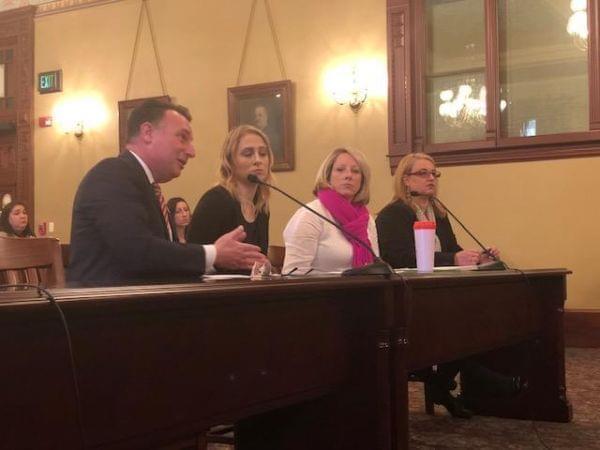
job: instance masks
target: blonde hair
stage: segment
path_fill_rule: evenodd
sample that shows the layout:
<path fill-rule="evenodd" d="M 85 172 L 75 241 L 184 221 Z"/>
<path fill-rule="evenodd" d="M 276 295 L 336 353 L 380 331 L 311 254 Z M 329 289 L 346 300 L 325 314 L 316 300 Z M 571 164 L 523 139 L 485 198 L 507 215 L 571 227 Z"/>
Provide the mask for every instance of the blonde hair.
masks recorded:
<path fill-rule="evenodd" d="M 274 158 L 269 140 L 265 133 L 251 125 L 241 125 L 232 129 L 225 140 L 220 155 L 220 166 L 218 172 L 219 179 L 218 184 L 224 187 L 233 197 L 239 201 L 237 182 L 234 177 L 234 155 L 238 148 L 240 142 L 243 137 L 248 134 L 254 134 L 262 138 L 266 145 L 268 152 L 268 171 L 266 177 L 262 180 L 270 184 L 272 181 L 272 167 Z M 270 194 L 270 189 L 263 185 L 259 185 L 257 189 L 257 193 L 254 200 L 254 205 L 257 212 L 268 212 L 268 202 Z"/>
<path fill-rule="evenodd" d="M 392 202 L 400 200 L 416 212 L 417 207 L 414 202 L 412 197 L 403 179 L 412 171 L 415 163 L 419 160 L 426 160 L 430 162 L 435 166 L 435 161 L 431 156 L 425 153 L 416 152 L 414 153 L 410 153 L 404 156 L 397 165 L 393 180 L 394 193 Z M 441 217 L 446 217 L 446 211 L 436 201 L 431 201 L 436 216 Z"/>
<path fill-rule="evenodd" d="M 354 197 L 353 202 L 365 205 L 369 203 L 370 197 L 370 169 L 366 161 L 364 154 L 360 151 L 347 148 L 337 148 L 330 153 L 325 159 L 318 170 L 313 193 L 315 196 L 322 189 L 331 188 L 330 180 L 333 166 L 338 156 L 344 153 L 349 155 L 355 159 L 359 167 L 362 176 L 361 185 L 358 191 Z"/>

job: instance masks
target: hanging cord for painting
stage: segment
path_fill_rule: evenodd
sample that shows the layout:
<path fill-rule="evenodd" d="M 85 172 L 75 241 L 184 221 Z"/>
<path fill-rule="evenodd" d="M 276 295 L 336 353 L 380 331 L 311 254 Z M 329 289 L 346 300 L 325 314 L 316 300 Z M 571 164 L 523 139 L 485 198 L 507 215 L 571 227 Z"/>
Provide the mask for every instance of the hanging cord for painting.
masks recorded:
<path fill-rule="evenodd" d="M 152 42 L 155 59 L 156 64 L 161 84 L 162 94 L 167 96 L 167 91 L 161 62 L 158 51 L 157 42 L 155 35 L 151 13 L 148 0 L 142 0 L 140 10 L 134 45 L 130 65 L 126 91 L 125 100 L 129 99 L 129 95 L 135 66 L 143 22 L 144 12 L 146 13 L 150 33 Z"/>
<path fill-rule="evenodd" d="M 81 443 L 81 448 L 86 449 L 86 442 L 83 421 L 82 405 L 78 379 L 71 337 L 68 325 L 62 309 L 53 296 L 48 290 L 40 286 L 32 284 L 20 283 L 18 284 L 0 284 L 0 289 L 23 288 L 32 288 L 37 290 L 39 296 L 45 298 L 49 303 L 55 307 L 58 312 L 63 329 L 65 333 L 70 362 L 70 366 L 72 378 L 74 395 L 75 396 L 78 427 Z"/>
<path fill-rule="evenodd" d="M 278 61 L 282 80 L 287 78 L 284 65 L 277 34 L 275 28 L 270 7 L 269 0 L 263 0 L 270 30 Z M 246 57 L 249 38 L 251 32 L 253 20 L 256 8 L 257 0 L 252 0 L 251 8 L 245 35 L 240 63 L 236 83 L 237 87 L 241 81 L 242 72 Z"/>

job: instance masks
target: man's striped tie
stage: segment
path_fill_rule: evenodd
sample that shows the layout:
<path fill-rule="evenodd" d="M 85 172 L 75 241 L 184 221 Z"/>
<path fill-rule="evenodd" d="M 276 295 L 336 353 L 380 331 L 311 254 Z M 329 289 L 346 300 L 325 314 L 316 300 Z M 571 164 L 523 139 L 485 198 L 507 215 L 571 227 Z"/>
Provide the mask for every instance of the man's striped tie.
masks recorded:
<path fill-rule="evenodd" d="M 174 240 L 173 239 L 173 235 L 169 219 L 169 215 L 166 203 L 159 184 L 154 182 L 152 185 L 157 199 L 168 231 L 170 241 Z"/>

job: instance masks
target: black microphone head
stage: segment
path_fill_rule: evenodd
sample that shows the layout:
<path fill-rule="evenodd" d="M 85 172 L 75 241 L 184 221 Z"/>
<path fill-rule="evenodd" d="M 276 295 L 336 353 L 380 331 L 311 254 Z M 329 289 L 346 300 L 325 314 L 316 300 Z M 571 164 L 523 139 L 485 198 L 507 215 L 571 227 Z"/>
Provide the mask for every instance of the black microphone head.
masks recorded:
<path fill-rule="evenodd" d="M 261 183 L 261 181 L 258 177 L 258 176 L 254 174 L 250 174 L 247 176 L 247 180 L 253 183 Z"/>

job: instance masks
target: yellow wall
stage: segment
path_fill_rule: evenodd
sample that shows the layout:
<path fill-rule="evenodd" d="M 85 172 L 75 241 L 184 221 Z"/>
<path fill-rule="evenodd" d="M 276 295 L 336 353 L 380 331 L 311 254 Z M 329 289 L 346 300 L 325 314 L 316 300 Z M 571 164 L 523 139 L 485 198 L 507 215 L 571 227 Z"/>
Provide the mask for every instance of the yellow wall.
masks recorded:
<path fill-rule="evenodd" d="M 372 88 L 369 100 L 358 114 L 336 104 L 324 94 L 323 79 L 325 72 L 336 64 L 369 58 L 385 70 L 386 46 L 385 0 L 270 0 L 288 78 L 295 83 L 296 171 L 277 173 L 277 184 L 308 201 L 315 173 L 324 155 L 336 146 L 347 145 L 364 150 L 373 169 L 372 210 L 377 212 L 391 197 L 391 180 L 387 160 L 387 102 L 380 89 Z M 599 216 L 594 201 L 600 194 L 593 176 L 600 172 L 600 158 L 444 168 L 442 196 L 485 242 L 497 243 L 509 264 L 519 267 L 567 267 L 575 271 L 569 282 L 569 308 L 600 308 L 592 259 L 600 246 L 592 229 Z M 56 237 L 69 241 L 71 205 L 75 191 L 84 173 L 100 159 L 118 154 L 117 102 L 124 99 L 140 4 L 139 0 L 124 1 L 36 19 L 35 72 L 62 68 L 65 88 L 61 94 L 36 95 L 35 117 L 51 115 L 56 103 L 87 94 L 98 98 L 107 107 L 108 121 L 99 129 L 87 132 L 82 140 L 60 133 L 56 127 L 35 130 L 36 220 L 56 222 Z M 165 195 L 183 195 L 193 207 L 203 192 L 215 182 L 216 158 L 227 129 L 227 87 L 235 86 L 251 1 L 154 0 L 150 3 L 168 94 L 192 109 L 197 157 L 189 163 L 182 176 L 167 185 Z M 280 80 L 281 76 L 263 5 L 259 0 L 241 81 L 241 85 Z M 143 32 L 129 99 L 162 94 L 146 24 Z M 296 206 L 275 194 L 272 204 L 271 243 L 282 244 L 281 231 Z M 463 238 L 464 246 L 470 246 L 470 240 Z"/>

